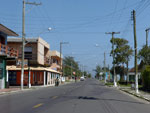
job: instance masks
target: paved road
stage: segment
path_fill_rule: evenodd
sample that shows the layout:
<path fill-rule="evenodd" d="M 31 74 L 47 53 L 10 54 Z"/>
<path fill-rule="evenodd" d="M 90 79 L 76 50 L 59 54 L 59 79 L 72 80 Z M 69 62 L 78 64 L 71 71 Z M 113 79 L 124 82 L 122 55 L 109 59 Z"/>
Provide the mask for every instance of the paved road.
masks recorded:
<path fill-rule="evenodd" d="M 76 83 L 69 84 L 57 87 L 51 87 L 43 88 L 38 90 L 34 90 L 25 92 L 20 92 L 18 93 L 0 96 L 0 113 L 150 113 L 150 104 L 147 103 L 143 101 L 137 99 L 112 88 L 108 88 L 99 83 L 97 80 L 92 79 L 88 79 L 88 80 Z"/>

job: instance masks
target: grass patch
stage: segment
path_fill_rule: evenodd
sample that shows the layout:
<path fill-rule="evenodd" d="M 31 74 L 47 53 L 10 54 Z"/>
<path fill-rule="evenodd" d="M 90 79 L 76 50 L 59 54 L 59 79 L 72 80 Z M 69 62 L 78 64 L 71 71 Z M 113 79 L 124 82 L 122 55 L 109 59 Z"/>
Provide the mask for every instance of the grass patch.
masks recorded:
<path fill-rule="evenodd" d="M 105 82 L 105 85 L 110 86 L 115 85 L 111 82 L 107 82 L 106 84 Z"/>
<path fill-rule="evenodd" d="M 103 83 L 104 83 L 104 80 L 98 80 Z"/>
<path fill-rule="evenodd" d="M 120 84 L 117 84 L 121 87 L 131 87 L 131 84 L 124 85 Z"/>
<path fill-rule="evenodd" d="M 70 80 L 66 80 L 65 82 L 70 82 Z"/>

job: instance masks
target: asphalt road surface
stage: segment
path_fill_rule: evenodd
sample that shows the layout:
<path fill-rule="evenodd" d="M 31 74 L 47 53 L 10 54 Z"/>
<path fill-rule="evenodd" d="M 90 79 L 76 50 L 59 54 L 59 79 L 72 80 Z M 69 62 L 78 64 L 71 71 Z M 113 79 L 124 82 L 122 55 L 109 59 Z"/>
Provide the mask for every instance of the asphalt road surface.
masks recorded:
<path fill-rule="evenodd" d="M 130 96 L 113 88 L 109 88 L 104 86 L 96 80 L 94 79 L 88 79 L 86 80 L 81 82 L 73 83 L 56 87 L 50 87 L 42 88 L 37 90 L 33 90 L 5 95 L 1 95 L 0 98 L 0 113 L 150 113 L 150 104 L 146 102 Z"/>

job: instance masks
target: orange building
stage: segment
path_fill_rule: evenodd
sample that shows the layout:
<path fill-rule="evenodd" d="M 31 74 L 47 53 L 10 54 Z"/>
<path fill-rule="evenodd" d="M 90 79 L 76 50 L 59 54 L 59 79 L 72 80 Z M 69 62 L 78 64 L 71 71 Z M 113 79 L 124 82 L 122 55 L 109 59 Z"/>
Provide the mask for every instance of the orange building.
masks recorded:
<path fill-rule="evenodd" d="M 54 63 L 52 62 L 50 52 L 50 45 L 45 41 L 41 38 L 28 38 L 26 39 L 25 52 L 25 58 L 24 60 L 26 65 L 24 67 L 24 85 L 54 85 L 54 81 L 57 76 L 60 77 L 60 74 L 59 69 L 53 70 L 55 69 L 50 68 Z M 11 47 L 18 49 L 19 53 L 19 56 L 17 60 L 12 60 L 7 62 L 7 68 L 8 72 L 7 73 L 9 76 L 9 84 L 12 85 L 20 85 L 21 77 L 21 66 L 22 50 L 21 45 L 22 47 L 22 42 L 21 38 L 9 38 L 8 41 L 8 45 Z M 59 66 L 58 64 L 57 66 Z"/>

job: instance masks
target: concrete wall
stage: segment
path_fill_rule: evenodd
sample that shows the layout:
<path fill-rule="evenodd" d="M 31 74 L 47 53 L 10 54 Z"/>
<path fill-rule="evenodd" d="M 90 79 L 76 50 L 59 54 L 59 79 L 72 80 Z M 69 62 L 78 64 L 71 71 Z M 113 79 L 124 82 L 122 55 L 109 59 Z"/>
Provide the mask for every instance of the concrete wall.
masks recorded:
<path fill-rule="evenodd" d="M 44 65 L 44 56 L 48 56 L 46 55 L 50 52 L 48 52 L 50 47 L 49 44 L 42 39 L 40 38 L 38 38 L 37 49 L 37 55 L 38 53 L 37 57 L 38 63 Z"/>
<path fill-rule="evenodd" d="M 36 62 L 41 65 L 44 65 L 44 57 L 47 56 L 45 57 L 50 57 L 50 53 L 49 51 L 50 47 L 48 43 L 42 39 L 40 38 L 38 38 L 36 39 L 31 40 L 33 39 L 27 39 L 30 41 L 24 46 L 27 47 L 32 47 L 32 58 L 35 58 L 31 60 L 33 61 L 34 59 L 34 63 Z M 13 40 L 8 42 L 8 46 L 10 47 L 14 47 L 12 48 L 19 50 L 19 55 L 20 53 L 19 57 L 21 60 L 22 54 L 22 43 L 20 39 L 15 39 L 13 42 Z"/>
<path fill-rule="evenodd" d="M 37 51 L 37 59 L 38 63 L 44 65 L 44 45 L 42 43 L 38 42 Z"/>
<path fill-rule="evenodd" d="M 6 72 L 6 62 L 5 57 L 0 57 L 0 67 L 1 71 L 0 80 L 0 89 L 4 89 L 5 88 L 5 84 Z"/>
<path fill-rule="evenodd" d="M 1 80 L 0 78 L 0 89 L 4 89 L 5 87 L 5 81 L 4 76 Z"/>

